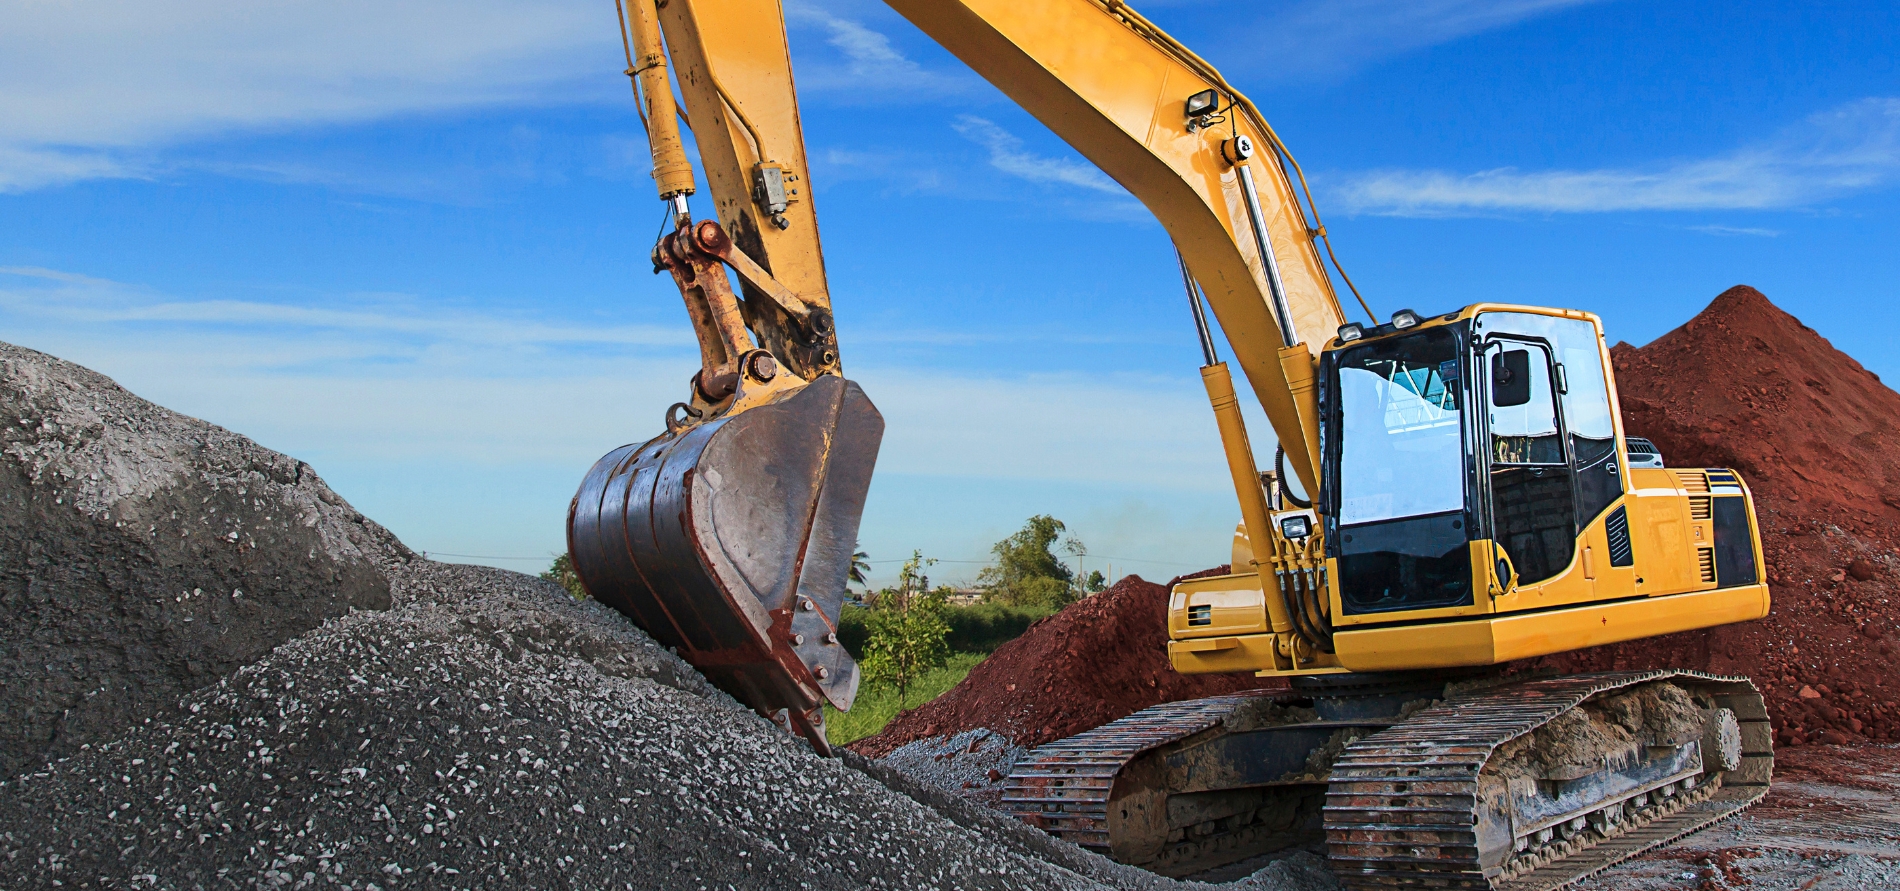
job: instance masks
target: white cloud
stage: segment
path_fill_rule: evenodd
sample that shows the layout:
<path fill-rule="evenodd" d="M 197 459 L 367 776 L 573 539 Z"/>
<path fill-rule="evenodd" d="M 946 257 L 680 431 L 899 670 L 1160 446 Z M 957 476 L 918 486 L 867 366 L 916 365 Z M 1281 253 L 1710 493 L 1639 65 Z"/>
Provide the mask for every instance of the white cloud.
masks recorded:
<path fill-rule="evenodd" d="M 393 353 L 412 354 L 441 344 L 458 344 L 473 348 L 548 349 L 586 345 L 689 348 L 694 343 L 687 327 L 553 324 L 536 319 L 422 306 L 406 295 L 355 295 L 325 300 L 322 306 L 229 299 L 180 300 L 124 284 L 63 271 L 31 267 L 0 267 L 0 309 L 21 319 L 60 325 L 196 327 L 249 332 L 246 336 L 270 339 L 295 330 L 297 342 L 310 343 L 313 337 L 340 337 L 365 348 L 377 344 Z"/>
<path fill-rule="evenodd" d="M 654 417 L 680 395 L 698 360 L 687 326 L 597 326 L 430 305 L 402 295 L 324 296 L 293 304 L 222 298 L 189 300 L 82 274 L 29 267 L 0 267 L 0 318 L 11 339 L 34 341 L 115 374 L 130 373 L 156 392 L 182 396 L 185 410 L 215 399 L 218 421 L 244 431 L 274 431 L 288 441 L 325 441 L 323 448 L 398 460 L 433 454 L 483 461 L 543 458 L 572 460 L 573 443 L 611 440 L 628 422 L 624 408 L 645 405 Z M 1145 474 L 1154 485 L 1200 487 L 1224 477 L 1199 466 L 1220 458 L 1192 381 L 1131 376 L 1105 378 L 1070 375 L 995 377 L 918 370 L 871 360 L 854 363 L 853 374 L 884 407 L 890 427 L 883 468 L 902 473 L 1107 483 Z M 543 427 L 510 428 L 508 418 L 565 419 L 563 437 L 548 438 Z M 998 411 L 1037 392 L 1038 413 Z M 1104 425 L 1105 412 L 1133 422 Z"/>
<path fill-rule="evenodd" d="M 1086 161 L 1069 158 L 1046 158 L 1023 150 L 1022 140 L 987 119 L 971 115 L 960 115 L 952 126 L 959 134 L 988 150 L 990 163 L 995 168 L 1010 175 L 1033 182 L 1062 184 L 1119 196 L 1128 194 L 1123 188 Z"/>
<path fill-rule="evenodd" d="M 100 152 L 14 145 L 0 141 L 0 193 L 18 192 L 85 179 L 116 178 L 130 178 L 140 175 L 136 165 Z"/>
<path fill-rule="evenodd" d="M 620 62 L 611 9 L 551 0 L 417 0 L 396 4 L 354 0 L 293 0 L 265 4 L 240 0 L 168 0 L 79 3 L 72 0 L 32 0 L 10 4 L 0 38 L 0 119 L 8 122 L 0 141 L 0 191 L 17 191 L 93 177 L 140 175 L 153 148 L 231 132 L 374 120 L 394 115 L 528 101 L 570 101 L 607 95 Z"/>
<path fill-rule="evenodd" d="M 1236 65 L 1275 79 L 1312 78 L 1352 70 L 1375 60 L 1450 41 L 1601 0 L 1310 0 L 1276 7 L 1276 11 L 1249 26 L 1226 33 L 1221 58 L 1231 58 Z"/>
<path fill-rule="evenodd" d="M 976 85 L 972 76 L 964 71 L 938 71 L 926 68 L 899 51 L 886 34 L 807 2 L 787 2 L 784 9 L 791 24 L 812 26 L 826 33 L 826 42 L 842 58 L 799 67 L 798 86 L 804 92 L 818 91 L 850 104 L 874 104 L 896 100 L 912 100 L 964 93 Z"/>
<path fill-rule="evenodd" d="M 1707 234 L 1730 236 L 1777 237 L 1782 233 L 1778 230 L 1747 227 L 1734 227 L 1716 224 L 1686 227 L 1691 231 L 1701 232 Z"/>
<path fill-rule="evenodd" d="M 608 328 L 596 332 L 576 319 L 539 320 L 436 306 L 400 296 L 312 297 L 291 305 L 222 298 L 192 300 L 66 271 L 16 267 L 0 271 L 0 326 L 7 340 L 89 366 L 158 404 L 216 423 L 312 463 L 345 497 L 416 546 L 456 553 L 527 557 L 561 548 L 561 515 L 582 472 L 605 451 L 659 433 L 664 407 L 681 397 L 698 360 L 684 329 Z M 1194 379 L 1119 375 L 976 375 L 860 358 L 851 369 L 888 420 L 875 491 L 913 494 L 878 501 L 864 540 L 886 556 L 920 546 L 945 557 L 980 551 L 1030 514 L 1058 509 L 1099 553 L 1138 560 L 1219 562 L 1234 510 L 1215 429 Z M 1130 534 L 1107 506 L 1142 497 L 1166 508 L 1142 507 L 1168 536 Z M 1271 449 L 1271 430 L 1252 414 L 1258 448 Z M 939 509 L 917 510 L 930 491 Z M 1016 411 L 1028 393 L 1039 410 Z"/>
<path fill-rule="evenodd" d="M 1350 212 L 1406 216 L 1423 216 L 1519 211 L 1556 212 L 1770 209 L 1799 207 L 1852 192 L 1888 185 L 1900 177 L 1900 98 L 1867 98 L 1815 116 L 1766 142 L 1707 159 L 1681 161 L 1648 168 L 1617 168 L 1528 172 L 1507 168 L 1462 175 L 1439 170 L 1380 170 L 1352 177 L 1340 191 L 1341 204 Z"/>

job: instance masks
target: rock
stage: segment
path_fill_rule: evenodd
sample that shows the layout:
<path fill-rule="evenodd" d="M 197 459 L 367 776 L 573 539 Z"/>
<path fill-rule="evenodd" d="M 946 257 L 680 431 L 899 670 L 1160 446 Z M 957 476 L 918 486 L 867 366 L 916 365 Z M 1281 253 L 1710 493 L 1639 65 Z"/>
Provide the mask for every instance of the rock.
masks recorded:
<path fill-rule="evenodd" d="M 387 571 L 412 557 L 394 536 L 348 507 L 307 465 L 216 426 L 152 405 L 92 371 L 31 350 L 0 343 L 0 459 L 0 654 L 0 778 L 122 731 L 178 697 L 265 655 L 272 648 L 352 609 L 382 609 L 389 604 Z"/>
<path fill-rule="evenodd" d="M 1798 691 L 1798 696 L 1803 699 L 1813 700 L 1822 698 L 1822 694 L 1815 690 L 1812 686 L 1805 685 Z"/>
<path fill-rule="evenodd" d="M 1856 558 L 1850 562 L 1845 571 L 1847 575 L 1858 581 L 1865 582 L 1874 579 L 1878 573 L 1878 568 L 1874 563 L 1864 558 Z"/>

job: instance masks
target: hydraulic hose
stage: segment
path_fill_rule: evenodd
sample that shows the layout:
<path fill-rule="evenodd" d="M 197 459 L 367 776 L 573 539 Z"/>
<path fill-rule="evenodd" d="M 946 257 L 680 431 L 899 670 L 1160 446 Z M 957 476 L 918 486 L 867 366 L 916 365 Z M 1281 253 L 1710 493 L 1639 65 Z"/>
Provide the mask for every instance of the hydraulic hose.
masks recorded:
<path fill-rule="evenodd" d="M 1276 452 L 1274 463 L 1276 478 L 1279 482 L 1279 489 L 1282 495 L 1288 502 L 1301 509 L 1308 509 L 1312 508 L 1312 502 L 1295 495 L 1286 483 L 1287 478 L 1284 466 L 1285 451 L 1283 446 L 1276 446 Z"/>

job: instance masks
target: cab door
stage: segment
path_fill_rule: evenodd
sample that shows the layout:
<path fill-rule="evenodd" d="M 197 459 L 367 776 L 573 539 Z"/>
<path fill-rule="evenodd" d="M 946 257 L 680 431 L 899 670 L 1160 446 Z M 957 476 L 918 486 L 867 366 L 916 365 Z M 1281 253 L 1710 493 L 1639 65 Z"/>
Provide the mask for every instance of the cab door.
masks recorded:
<path fill-rule="evenodd" d="M 1507 554 L 1520 586 L 1541 583 L 1563 571 L 1572 561 L 1578 529 L 1575 482 L 1559 397 L 1558 369 L 1548 342 L 1538 338 L 1495 335 L 1483 343 L 1481 367 L 1485 376 L 1485 414 L 1491 537 Z"/>

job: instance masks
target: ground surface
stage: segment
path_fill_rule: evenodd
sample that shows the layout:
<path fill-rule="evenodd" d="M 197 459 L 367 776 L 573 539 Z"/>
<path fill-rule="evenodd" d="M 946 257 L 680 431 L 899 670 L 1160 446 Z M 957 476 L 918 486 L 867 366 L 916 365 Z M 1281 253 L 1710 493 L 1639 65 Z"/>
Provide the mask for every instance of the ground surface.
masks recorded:
<path fill-rule="evenodd" d="M 1900 765 L 1900 747 L 1883 745 L 1859 747 L 1807 747 L 1778 755 L 1776 784 L 1768 797 L 1737 820 L 1706 830 L 1663 850 L 1624 864 L 1579 886 L 1590 891 L 1667 891 L 1675 889 L 1757 889 L 1761 891 L 1840 891 L 1900 888 Z"/>

